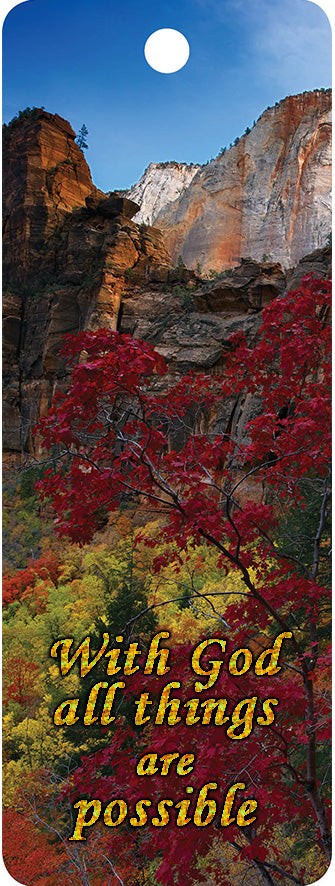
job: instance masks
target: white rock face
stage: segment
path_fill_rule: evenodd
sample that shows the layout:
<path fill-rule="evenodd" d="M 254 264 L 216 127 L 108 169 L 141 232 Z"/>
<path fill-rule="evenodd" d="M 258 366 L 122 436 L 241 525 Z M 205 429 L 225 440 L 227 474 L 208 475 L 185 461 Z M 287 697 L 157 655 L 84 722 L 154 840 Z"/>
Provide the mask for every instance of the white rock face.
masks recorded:
<path fill-rule="evenodd" d="M 128 191 L 127 197 L 140 205 L 142 209 L 133 217 L 136 223 L 154 224 L 159 212 L 164 209 L 183 194 L 201 167 L 196 165 L 190 165 L 174 162 L 164 163 L 150 163 L 140 180 Z"/>
<path fill-rule="evenodd" d="M 250 132 L 246 134 L 232 147 L 205 166 L 191 167 L 184 164 L 151 164 L 142 178 L 129 192 L 129 197 L 142 206 L 134 220 L 153 224 L 163 232 L 165 241 L 174 261 L 181 255 L 187 267 L 195 268 L 199 262 L 203 269 L 221 271 L 238 264 L 241 257 L 251 256 L 261 261 L 265 256 L 287 268 L 292 267 L 305 255 L 326 244 L 331 228 L 331 90 L 315 90 L 286 98 L 264 112 Z"/>

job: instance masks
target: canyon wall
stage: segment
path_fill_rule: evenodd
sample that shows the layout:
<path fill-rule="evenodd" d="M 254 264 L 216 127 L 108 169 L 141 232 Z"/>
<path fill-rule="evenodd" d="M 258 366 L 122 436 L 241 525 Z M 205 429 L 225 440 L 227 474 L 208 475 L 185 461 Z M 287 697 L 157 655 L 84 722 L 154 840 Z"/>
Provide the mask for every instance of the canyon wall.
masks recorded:
<path fill-rule="evenodd" d="M 75 142 L 75 134 L 67 122 L 41 109 L 6 127 L 4 145 L 4 338 L 4 446 L 9 458 L 31 457 L 35 451 L 34 424 L 48 409 L 56 390 L 67 388 L 67 371 L 61 352 L 64 334 L 107 326 L 153 343 L 169 362 L 169 383 L 189 368 L 222 372 L 230 333 L 243 328 L 251 339 L 256 335 L 263 306 L 283 293 L 287 287 L 297 286 L 305 272 L 329 277 L 331 252 L 329 248 L 319 249 L 291 270 L 276 260 L 246 258 L 235 268 L 205 277 L 171 258 L 160 229 L 135 222 L 139 209 L 137 204 L 116 192 L 107 196 L 94 187 L 84 155 Z M 239 404 L 233 396 L 223 404 L 220 427 L 243 429 L 253 406 L 252 401 Z M 199 179 L 210 169 L 212 164 L 196 173 L 180 201 L 197 188 Z M 212 235 L 207 245 L 211 264 L 215 239 Z M 323 166 L 320 160 L 320 172 L 315 168 L 315 182 L 323 176 Z M 320 104 L 327 100 L 321 93 Z"/>
<path fill-rule="evenodd" d="M 195 268 L 198 262 L 204 270 L 214 269 L 220 271 L 238 264 L 241 257 L 251 256 L 259 261 L 265 256 L 289 269 L 306 254 L 326 244 L 331 228 L 331 90 L 318 90 L 288 97 L 263 113 L 250 132 L 237 139 L 235 144 L 199 170 L 178 198 L 171 198 L 166 186 L 166 202 L 158 213 L 156 207 L 156 194 L 160 187 L 161 170 L 153 165 L 138 184 L 145 195 L 146 213 L 162 231 L 174 261 L 181 255 L 186 265 Z M 130 196 L 136 193 L 136 186 L 130 190 Z"/>

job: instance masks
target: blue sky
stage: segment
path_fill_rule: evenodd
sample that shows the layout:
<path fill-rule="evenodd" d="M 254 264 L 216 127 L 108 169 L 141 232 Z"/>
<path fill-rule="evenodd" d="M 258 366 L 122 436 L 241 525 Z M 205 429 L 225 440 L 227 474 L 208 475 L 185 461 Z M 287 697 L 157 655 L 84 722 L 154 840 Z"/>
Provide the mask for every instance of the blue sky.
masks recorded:
<path fill-rule="evenodd" d="M 204 163 L 253 123 L 264 109 L 287 95 L 331 85 L 331 31 L 325 12 L 307 0 L 144 0 L 29 0 L 11 10 L 5 22 L 3 33 L 3 97 L 5 122 L 26 106 L 43 106 L 52 113 L 58 113 L 68 119 L 77 132 L 84 122 L 89 129 L 87 157 L 95 184 L 104 190 L 127 187 L 136 182 L 149 162 L 169 160 Z M 155 72 L 146 63 L 143 53 L 144 43 L 153 30 L 169 27 L 182 31 L 188 39 L 191 50 L 189 62 L 180 72 L 166 75 Z"/>

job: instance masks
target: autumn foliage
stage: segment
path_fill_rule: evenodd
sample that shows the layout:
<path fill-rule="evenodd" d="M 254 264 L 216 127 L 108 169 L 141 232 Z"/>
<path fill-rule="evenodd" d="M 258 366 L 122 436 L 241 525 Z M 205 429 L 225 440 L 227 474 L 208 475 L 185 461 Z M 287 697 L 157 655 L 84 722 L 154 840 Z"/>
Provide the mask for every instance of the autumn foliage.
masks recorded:
<path fill-rule="evenodd" d="M 188 691 L 185 663 L 190 658 L 190 642 L 180 634 L 179 620 L 193 634 L 227 639 L 229 646 L 252 649 L 254 660 L 283 631 L 291 638 L 281 657 L 281 675 L 266 678 L 266 698 L 278 698 L 275 720 L 264 730 L 255 717 L 254 728 L 241 741 L 230 740 L 222 726 L 196 724 L 190 729 L 183 721 L 174 727 L 134 729 L 129 714 L 133 694 L 142 690 L 140 677 L 129 680 L 117 722 L 109 728 L 60 727 L 55 732 L 65 741 L 63 767 L 53 765 L 53 801 L 58 814 L 57 834 L 70 834 L 75 799 L 91 795 L 107 802 L 113 796 L 126 796 L 130 803 L 140 796 L 182 798 L 185 781 L 176 775 L 144 777 L 146 794 L 136 772 L 136 762 L 147 749 L 160 754 L 182 749 L 195 753 L 197 764 L 188 783 L 196 790 L 206 782 L 219 782 L 219 787 L 242 781 L 259 803 L 257 823 L 247 828 L 196 828 L 192 823 L 180 830 L 173 818 L 168 828 L 115 828 L 111 835 L 102 825 L 78 848 L 78 883 L 99 884 L 99 870 L 128 886 L 160 883 L 169 886 L 188 873 L 187 883 L 209 882 L 226 886 L 250 875 L 250 883 L 307 883 L 323 873 L 330 857 L 329 799 L 326 787 L 329 738 L 329 637 L 330 283 L 307 277 L 297 290 L 273 301 L 263 312 L 260 327 L 252 340 L 239 333 L 230 340 L 221 374 L 186 374 L 167 388 L 168 366 L 152 346 L 107 329 L 68 337 L 64 351 L 73 371 L 67 394 L 59 396 L 36 430 L 51 463 L 38 485 L 42 499 L 53 505 L 57 534 L 88 546 L 95 533 L 137 509 L 137 528 L 132 534 L 132 547 L 120 570 L 89 553 L 93 596 L 102 580 L 104 611 L 89 614 L 95 625 L 97 647 L 100 633 L 107 628 L 116 635 L 148 637 L 150 615 L 171 630 L 174 671 L 168 678 L 183 683 L 180 698 Z M 52 562 L 30 565 L 5 585 L 6 603 L 27 606 L 27 598 L 61 584 L 65 573 Z M 229 715 L 239 700 L 257 697 L 257 717 L 265 684 L 251 670 L 235 679 L 224 668 L 216 685 L 205 697 L 227 697 Z M 8 703 L 24 706 L 27 687 L 23 676 L 21 697 L 17 680 L 8 680 Z M 29 797 L 35 796 L 35 824 L 48 821 L 42 798 L 30 788 Z M 237 404 L 228 427 L 221 406 L 232 396 Z M 47 600 L 34 610 L 34 619 L 45 619 L 49 610 Z M 55 704 L 62 692 L 49 674 L 49 688 Z M 71 866 L 75 846 L 70 843 L 64 863 Z M 159 688 L 154 676 L 147 681 L 154 697 Z M 246 403 L 249 420 L 241 425 L 239 417 Z M 74 672 L 67 678 L 78 691 L 78 675 Z M 54 631 L 51 638 L 73 635 Z M 147 522 L 156 514 L 155 530 Z M 173 626 L 179 640 L 173 644 Z M 76 591 L 84 593 L 77 578 Z M 231 880 L 234 868 L 240 879 Z"/>
<path fill-rule="evenodd" d="M 51 497 L 57 516 L 57 530 L 82 543 L 90 538 L 104 511 L 110 511 L 128 498 L 144 497 L 157 503 L 168 515 L 165 532 L 167 538 L 178 538 L 180 546 L 191 535 L 197 539 L 213 535 L 214 545 L 225 538 L 232 558 L 235 547 L 248 544 L 261 535 L 266 546 L 264 528 L 273 526 L 278 516 L 271 502 L 247 498 L 243 491 L 243 507 L 235 505 L 248 476 L 259 486 L 264 483 L 286 500 L 302 501 L 299 481 L 310 474 L 326 479 L 330 454 L 330 335 L 328 319 L 331 284 L 306 279 L 302 288 L 274 302 L 265 309 L 256 345 L 249 347 L 243 334 L 233 335 L 223 377 L 192 375 L 183 377 L 175 386 L 166 390 L 163 380 L 168 371 L 165 361 L 151 346 L 111 331 L 87 332 L 68 338 L 64 352 L 74 363 L 71 388 L 64 398 L 61 394 L 39 428 L 46 449 L 57 445 L 59 470 L 49 469 L 40 486 L 43 494 Z M 240 444 L 223 429 L 215 433 L 199 433 L 196 426 L 209 410 L 218 412 L 223 398 L 232 395 L 242 397 L 253 394 L 261 399 L 261 408 L 248 424 L 246 435 Z M 175 447 L 172 440 L 180 428 L 184 431 L 185 442 Z M 245 468 L 243 475 L 237 481 L 236 471 Z"/>

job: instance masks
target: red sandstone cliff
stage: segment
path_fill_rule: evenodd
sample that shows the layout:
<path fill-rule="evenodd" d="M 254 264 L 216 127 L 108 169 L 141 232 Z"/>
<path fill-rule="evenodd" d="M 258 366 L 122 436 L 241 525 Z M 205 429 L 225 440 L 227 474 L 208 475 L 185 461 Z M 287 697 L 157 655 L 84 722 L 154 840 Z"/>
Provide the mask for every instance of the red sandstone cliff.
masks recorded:
<path fill-rule="evenodd" d="M 85 204 L 85 197 L 94 189 L 89 168 L 82 152 L 75 142 L 75 134 L 69 123 L 59 116 L 48 113 L 41 109 L 34 109 L 31 115 L 17 120 L 5 129 L 4 136 L 3 169 L 3 253 L 5 278 L 22 280 L 24 275 L 40 264 L 41 253 L 49 236 L 62 221 L 65 214 Z"/>
<path fill-rule="evenodd" d="M 108 197 L 94 187 L 84 155 L 75 142 L 75 134 L 69 124 L 57 115 L 38 110 L 31 115 L 16 121 L 5 130 L 4 151 L 3 245 L 4 249 L 3 277 L 4 287 L 4 445 L 10 452 L 29 451 L 32 446 L 31 432 L 36 419 L 48 409 L 54 392 L 64 379 L 64 363 L 60 356 L 63 335 L 84 328 L 110 327 L 116 328 L 122 295 L 134 282 L 165 278 L 171 263 L 160 232 L 152 228 L 140 229 L 131 219 L 139 207 L 130 201 L 113 195 Z"/>

